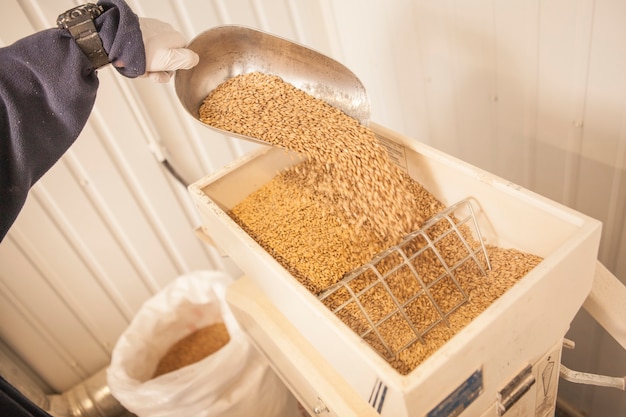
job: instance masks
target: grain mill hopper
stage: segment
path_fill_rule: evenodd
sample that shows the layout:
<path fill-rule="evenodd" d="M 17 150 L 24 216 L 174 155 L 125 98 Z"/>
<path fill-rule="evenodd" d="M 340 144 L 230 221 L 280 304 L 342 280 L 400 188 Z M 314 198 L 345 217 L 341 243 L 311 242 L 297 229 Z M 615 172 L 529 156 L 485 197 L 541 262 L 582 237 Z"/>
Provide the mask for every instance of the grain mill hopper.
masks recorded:
<path fill-rule="evenodd" d="M 230 289 L 228 299 L 238 319 L 256 345 L 311 415 L 338 416 L 440 417 L 445 416 L 553 416 L 564 337 L 573 318 L 590 294 L 595 277 L 608 277 L 596 260 L 602 228 L 600 222 L 375 123 L 370 123 L 370 127 L 394 157 L 395 163 L 449 207 L 470 197 L 482 242 L 487 244 L 537 254 L 544 260 L 457 334 L 410 373 L 402 375 L 356 333 L 352 331 L 314 295 L 304 287 L 229 216 L 229 211 L 247 196 L 267 183 L 280 171 L 298 161 L 279 148 L 265 147 L 242 158 L 191 185 L 189 190 L 202 220 L 201 234 L 223 253 L 232 258 L 245 274 Z M 177 91 L 184 105 L 193 116 L 200 102 L 217 83 L 199 82 L 203 63 L 202 59 L 196 74 L 183 72 L 177 75 Z M 277 71 L 271 64 L 258 68 L 250 63 L 251 54 L 244 57 L 245 65 L 236 65 L 220 73 L 222 79 L 254 70 Z M 193 84 L 197 89 L 190 93 L 189 86 Z M 310 91 L 325 91 L 318 86 Z M 233 56 L 233 50 L 223 56 Z"/>

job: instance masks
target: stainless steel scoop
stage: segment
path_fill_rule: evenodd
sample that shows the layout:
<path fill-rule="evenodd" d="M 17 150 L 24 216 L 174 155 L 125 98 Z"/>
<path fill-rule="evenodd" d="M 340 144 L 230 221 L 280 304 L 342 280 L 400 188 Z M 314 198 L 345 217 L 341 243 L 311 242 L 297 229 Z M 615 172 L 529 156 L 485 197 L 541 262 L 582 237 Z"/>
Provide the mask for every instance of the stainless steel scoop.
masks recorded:
<path fill-rule="evenodd" d="M 235 76 L 252 72 L 260 72 L 279 76 L 285 81 L 315 97 L 325 101 L 367 126 L 370 116 L 370 102 L 366 90 L 358 78 L 347 68 L 338 62 L 320 53 L 301 45 L 274 35 L 246 27 L 234 25 L 227 25 L 213 28 L 200 34 L 189 43 L 188 47 L 200 56 L 199 64 L 190 70 L 178 70 L 175 76 L 175 91 L 181 103 L 187 112 L 202 124 L 226 135 L 256 142 L 267 143 L 256 138 L 225 131 L 199 121 L 199 109 L 206 96 L 224 81 Z"/>

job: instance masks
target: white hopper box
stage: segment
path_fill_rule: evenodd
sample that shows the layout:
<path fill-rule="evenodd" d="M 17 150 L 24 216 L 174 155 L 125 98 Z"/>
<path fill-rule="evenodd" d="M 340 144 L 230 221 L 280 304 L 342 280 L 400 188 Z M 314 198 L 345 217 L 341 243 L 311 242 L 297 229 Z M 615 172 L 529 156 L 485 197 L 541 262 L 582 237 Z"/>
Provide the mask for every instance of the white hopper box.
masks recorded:
<path fill-rule="evenodd" d="M 439 416 L 551 416 L 554 412 L 562 343 L 571 322 L 592 288 L 601 233 L 600 222 L 423 144 L 371 122 L 370 127 L 393 152 L 395 161 L 447 207 L 468 198 L 474 202 L 475 217 L 485 243 L 503 248 L 511 248 L 541 256 L 543 261 L 408 375 L 401 375 L 380 355 L 351 330 L 229 217 L 229 210 L 273 178 L 278 171 L 296 162 L 280 148 L 263 148 L 192 184 L 189 189 L 202 218 L 202 229 L 219 249 L 233 259 L 246 275 L 233 285 L 228 297 L 234 312 L 259 349 L 267 355 L 277 372 L 311 414 L 327 416 L 380 415 L 387 417 Z"/>

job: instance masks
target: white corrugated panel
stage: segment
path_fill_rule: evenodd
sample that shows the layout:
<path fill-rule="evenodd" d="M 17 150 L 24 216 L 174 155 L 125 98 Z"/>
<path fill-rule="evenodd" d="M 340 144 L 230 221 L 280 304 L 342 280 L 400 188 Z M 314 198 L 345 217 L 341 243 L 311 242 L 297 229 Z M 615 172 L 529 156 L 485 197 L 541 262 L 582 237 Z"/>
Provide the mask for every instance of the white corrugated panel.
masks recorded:
<path fill-rule="evenodd" d="M 626 99 L 626 6 L 621 0 L 579 1 L 472 0 L 316 1 L 281 0 L 129 0 L 138 14 L 166 20 L 190 38 L 217 24 L 239 24 L 259 28 L 305 44 L 343 62 L 360 77 L 371 95 L 373 120 L 602 220 L 605 224 L 600 259 L 613 273 L 625 280 L 626 262 L 620 255 L 626 248 L 626 186 L 626 127 L 623 122 Z M 100 72 L 101 85 L 96 108 L 82 135 L 65 157 L 37 184 L 13 229 L 0 247 L 0 337 L 15 350 L 55 389 L 63 390 L 107 364 L 114 343 L 142 302 L 179 274 L 196 269 L 234 267 L 197 240 L 193 232 L 198 220 L 185 191 L 154 158 L 148 145 L 161 144 L 187 183 L 252 150 L 256 145 L 215 135 L 189 118 L 178 105 L 172 85 L 156 85 L 147 80 L 126 80 L 108 67 Z M 579 346 L 563 356 L 571 368 L 618 375 L 626 374 L 626 354 L 582 312 L 573 324 L 571 335 Z M 57 13 L 78 3 L 67 1 L 15 0 L 5 3 L 0 18 L 0 41 L 5 44 L 53 24 Z M 590 415 L 626 415 L 624 394 L 562 382 L 561 394 Z"/>

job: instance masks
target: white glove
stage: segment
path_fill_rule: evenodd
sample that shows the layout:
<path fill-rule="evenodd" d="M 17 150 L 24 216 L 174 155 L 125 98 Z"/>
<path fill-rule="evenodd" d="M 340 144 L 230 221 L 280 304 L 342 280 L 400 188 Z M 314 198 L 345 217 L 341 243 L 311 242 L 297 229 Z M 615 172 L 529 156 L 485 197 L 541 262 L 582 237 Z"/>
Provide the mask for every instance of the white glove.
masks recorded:
<path fill-rule="evenodd" d="M 186 43 L 182 34 L 176 30 L 169 24 L 156 19 L 148 18 L 139 18 L 140 29 L 142 33 L 146 56 L 146 73 L 142 76 L 147 77 L 156 82 L 164 83 L 169 81 L 177 69 L 188 69 L 193 67 L 199 62 L 199 56 L 194 52 L 184 47 Z"/>

